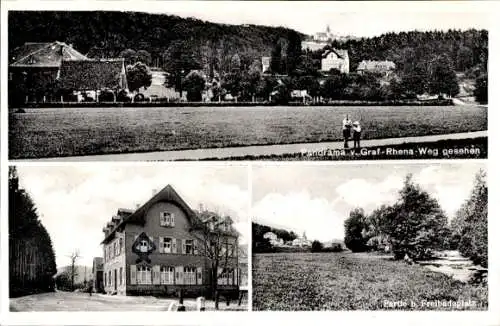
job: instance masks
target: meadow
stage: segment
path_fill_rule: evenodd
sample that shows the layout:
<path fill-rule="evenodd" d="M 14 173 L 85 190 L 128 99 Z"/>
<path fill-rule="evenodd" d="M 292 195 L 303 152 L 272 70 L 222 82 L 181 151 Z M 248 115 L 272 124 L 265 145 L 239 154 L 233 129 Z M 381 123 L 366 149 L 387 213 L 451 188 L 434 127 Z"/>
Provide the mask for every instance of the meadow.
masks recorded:
<path fill-rule="evenodd" d="M 454 106 L 418 107 L 408 106 L 386 107 L 312 107 L 190 107 L 148 108 L 69 108 L 25 109 L 25 113 L 9 113 L 9 158 L 14 159 L 139 152 L 275 144 L 321 142 L 341 139 L 341 123 L 346 113 L 353 120 L 360 120 L 363 127 L 363 139 L 369 139 L 431 135 L 483 130 L 487 130 L 487 109 L 473 106 Z"/>
<path fill-rule="evenodd" d="M 343 252 L 344 253 L 297 253 L 257 254 L 253 256 L 253 310 L 434 310 L 454 310 L 458 307 L 432 305 L 438 302 L 466 302 L 457 309 L 471 310 L 487 310 L 488 287 L 463 283 L 443 274 L 430 271 L 419 265 L 408 265 L 401 261 L 394 261 L 389 258 L 371 254 Z"/>

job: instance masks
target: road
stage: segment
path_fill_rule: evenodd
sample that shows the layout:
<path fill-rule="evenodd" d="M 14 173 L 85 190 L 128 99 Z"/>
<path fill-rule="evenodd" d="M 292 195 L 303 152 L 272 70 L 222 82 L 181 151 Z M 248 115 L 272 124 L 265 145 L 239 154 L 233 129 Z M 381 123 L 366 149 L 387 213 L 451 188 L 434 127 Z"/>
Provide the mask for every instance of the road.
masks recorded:
<path fill-rule="evenodd" d="M 13 311 L 111 311 L 167 311 L 171 303 L 178 300 L 170 299 L 161 299 L 153 297 L 135 296 L 116 296 L 97 294 L 90 296 L 86 293 L 57 291 L 59 292 L 54 292 L 31 295 L 10 299 L 10 310 Z M 227 307 L 226 303 L 221 301 L 219 304 L 219 310 L 247 310 L 247 306 L 245 302 L 240 306 L 234 301 Z M 185 299 L 184 301 L 187 311 L 196 311 L 196 306 L 195 299 Z M 206 310 L 214 310 L 214 302 L 206 299 Z"/>
<path fill-rule="evenodd" d="M 187 160 L 218 159 L 222 159 L 252 156 L 262 156 L 281 155 L 317 151 L 327 149 L 343 149 L 343 141 L 337 141 L 335 142 L 305 143 L 295 144 L 262 145 L 256 146 L 233 147 L 202 149 L 183 150 L 175 151 L 164 151 L 137 153 L 111 154 L 84 156 L 78 156 L 54 158 L 11 160 L 20 162 L 33 161 L 58 161 L 73 162 L 110 161 L 164 161 Z M 363 140 L 361 145 L 364 147 L 370 147 L 394 145 L 398 145 L 406 143 L 418 143 L 435 142 L 441 140 L 471 139 L 482 137 L 487 137 L 487 131 L 476 131 L 474 132 L 460 133 L 425 136 Z"/>

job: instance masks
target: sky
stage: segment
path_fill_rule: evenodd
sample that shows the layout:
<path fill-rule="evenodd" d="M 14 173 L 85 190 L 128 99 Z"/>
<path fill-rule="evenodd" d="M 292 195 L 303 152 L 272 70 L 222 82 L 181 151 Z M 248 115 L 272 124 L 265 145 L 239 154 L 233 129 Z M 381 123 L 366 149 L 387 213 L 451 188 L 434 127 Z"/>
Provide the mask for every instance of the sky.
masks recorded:
<path fill-rule="evenodd" d="M 416 164 L 345 164 L 333 166 L 315 165 L 255 167 L 252 172 L 252 220 L 265 225 L 279 227 L 301 234 L 305 231 L 308 238 L 323 241 L 344 239 L 344 222 L 353 208 L 361 206 L 367 214 L 383 204 L 392 204 L 398 199 L 398 191 L 402 188 L 405 177 L 409 173 L 413 174 L 414 181 L 436 199 L 449 219 L 455 216 L 456 211 L 469 196 L 472 189 L 474 177 L 481 167 L 486 170 L 485 163 L 469 162 L 458 163 Z"/>
<path fill-rule="evenodd" d="M 56 261 L 58 268 L 69 264 L 68 256 L 75 248 L 80 251 L 81 258 L 78 264 L 91 266 L 93 257 L 102 257 L 102 248 L 99 243 L 104 239 L 102 229 L 119 208 L 135 208 L 137 204 L 143 204 L 152 197 L 153 189 L 158 191 L 170 183 L 191 208 L 197 209 L 201 203 L 207 208 L 231 216 L 235 222 L 234 227 L 241 233 L 240 244 L 248 243 L 248 216 L 249 208 L 248 171 L 246 166 L 214 166 L 198 165 L 176 166 L 158 164 L 146 166 L 114 165 L 101 163 L 97 164 L 80 165 L 78 167 L 64 166 L 37 167 L 33 166 L 17 166 L 21 187 L 26 189 L 34 201 L 41 221 L 48 231 L 51 237 L 56 256 Z"/>
<path fill-rule="evenodd" d="M 393 31 L 428 30 L 447 30 L 451 28 L 461 29 L 474 28 L 483 28 L 488 29 L 489 19 L 485 11 L 485 6 L 474 6 L 466 1 L 455 3 L 432 3 L 418 2 L 410 4 L 393 2 L 389 4 L 377 3 L 351 3 L 332 1 L 309 2 L 271 1 L 264 1 L 256 3 L 251 1 L 219 2 L 209 2 L 202 5 L 198 2 L 181 1 L 177 3 L 170 3 L 167 10 L 159 8 L 162 12 L 214 22 L 230 24 L 251 24 L 288 27 L 309 35 L 325 30 L 328 24 L 333 33 L 341 35 L 350 35 L 359 37 L 374 36 Z M 157 12 L 153 6 L 150 11 Z"/>

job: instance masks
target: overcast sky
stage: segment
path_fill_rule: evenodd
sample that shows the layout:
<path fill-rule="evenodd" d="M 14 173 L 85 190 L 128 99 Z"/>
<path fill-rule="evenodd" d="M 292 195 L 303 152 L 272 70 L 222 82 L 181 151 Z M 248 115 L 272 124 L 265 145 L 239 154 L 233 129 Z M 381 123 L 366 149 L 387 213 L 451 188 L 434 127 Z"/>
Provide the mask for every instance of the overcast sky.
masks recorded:
<path fill-rule="evenodd" d="M 325 166 L 321 165 L 309 166 L 279 166 L 257 167 L 253 169 L 252 202 L 252 217 L 254 221 L 267 225 L 281 227 L 301 234 L 305 231 L 308 238 L 323 241 L 344 238 L 344 228 L 343 224 L 352 208 L 361 207 L 368 213 L 383 204 L 392 204 L 397 200 L 398 192 L 402 187 L 406 174 L 412 173 L 416 182 L 437 200 L 449 218 L 453 217 L 458 209 L 471 192 L 474 178 L 480 168 L 486 169 L 484 163 L 470 161 L 463 163 L 412 164 L 372 164 Z"/>
<path fill-rule="evenodd" d="M 373 36 L 392 31 L 427 30 L 446 30 L 452 28 L 460 29 L 475 28 L 488 28 L 489 17 L 485 13 L 484 5 L 474 5 L 465 1 L 455 3 L 429 2 L 399 3 L 395 2 L 383 3 L 377 1 L 370 3 L 351 3 L 332 1 L 309 2 L 283 1 L 262 1 L 257 3 L 249 1 L 220 2 L 212 1 L 203 3 L 186 1 L 180 1 L 174 3 L 170 3 L 166 12 L 185 17 L 191 17 L 214 22 L 232 24 L 253 24 L 275 26 L 285 26 L 310 35 L 324 30 L 328 24 L 332 32 L 341 35 L 366 36 Z M 163 9 L 154 7 L 146 10 L 155 12 Z"/>
<path fill-rule="evenodd" d="M 231 216 L 235 222 L 235 226 L 241 234 L 241 243 L 248 243 L 248 214 L 249 208 L 248 175 L 246 166 L 206 167 L 199 164 L 195 166 L 174 167 L 160 164 L 153 166 L 112 166 L 108 164 L 100 163 L 74 167 L 60 166 L 46 167 L 18 166 L 20 185 L 28 191 L 35 203 L 42 222 L 47 229 L 53 242 L 58 268 L 69 263 L 67 256 L 74 249 L 79 249 L 82 257 L 80 264 L 91 265 L 93 257 L 103 255 L 100 243 L 103 239 L 102 227 L 116 214 L 118 208 L 135 208 L 136 204 L 143 204 L 151 198 L 153 189 L 160 190 L 168 184 L 172 185 L 179 194 L 193 209 L 197 209 L 201 203 L 208 208 Z"/>

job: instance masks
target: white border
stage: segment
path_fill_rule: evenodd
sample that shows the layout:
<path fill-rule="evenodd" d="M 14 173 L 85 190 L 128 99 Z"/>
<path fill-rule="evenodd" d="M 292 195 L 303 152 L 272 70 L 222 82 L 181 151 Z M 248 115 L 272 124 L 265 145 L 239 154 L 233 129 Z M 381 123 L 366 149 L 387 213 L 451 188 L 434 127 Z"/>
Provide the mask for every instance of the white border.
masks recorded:
<path fill-rule="evenodd" d="M 384 312 L 380 311 L 332 312 L 225 312 L 184 313 L 139 312 L 36 312 L 8 313 L 8 233 L 8 216 L 7 179 L 8 172 L 7 145 L 8 127 L 7 92 L 7 59 L 5 55 L 7 47 L 7 9 L 82 10 L 129 10 L 168 11 L 169 7 L 177 6 L 193 7 L 223 5 L 228 14 L 243 13 L 246 7 L 259 5 L 251 2 L 234 2 L 218 3 L 150 1 L 8 1 L 1 1 L 1 89 L 0 130 L 1 134 L 0 191 L 2 195 L 0 205 L 1 213 L 0 228 L 1 232 L 0 311 L 1 315 L 0 324 L 5 325 L 230 325 L 262 325 L 347 324 L 357 323 L 384 324 L 390 323 L 414 325 L 428 324 L 479 325 L 500 325 L 500 300 L 499 245 L 498 198 L 499 190 L 495 181 L 500 180 L 500 173 L 497 169 L 498 154 L 494 145 L 498 144 L 498 130 L 493 123 L 498 121 L 500 78 L 499 64 L 500 25 L 497 19 L 500 7 L 498 2 L 485 1 L 435 2 L 338 2 L 330 3 L 332 10 L 345 12 L 370 11 L 409 12 L 482 12 L 489 13 L 490 22 L 489 35 L 490 39 L 489 74 L 489 140 L 488 179 L 490 196 L 489 203 L 489 250 L 490 254 L 489 275 L 489 312 Z M 352 161 L 345 162 L 247 162 L 253 165 L 289 165 L 384 164 L 409 163 L 410 161 Z M 231 165 L 240 165 L 246 162 L 237 162 L 193 163 L 166 163 L 164 164 Z M 15 163 L 19 165 L 63 166 L 75 163 L 42 163 Z M 289 4 L 290 10 L 300 10 L 301 6 L 316 5 L 310 2 L 306 3 L 293 2 Z M 162 163 L 133 163 L 117 162 L 113 164 L 145 165 Z M 460 160 L 442 160 L 443 163 L 460 163 Z M 426 159 L 412 162 L 425 164 Z M 251 282 L 251 263 L 248 280 Z M 437 163 L 435 159 L 427 163 Z M 252 174 L 249 168 L 249 179 Z M 267 4 L 273 6 L 278 4 Z"/>

